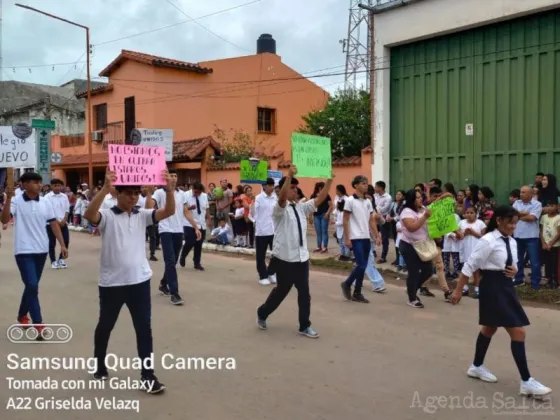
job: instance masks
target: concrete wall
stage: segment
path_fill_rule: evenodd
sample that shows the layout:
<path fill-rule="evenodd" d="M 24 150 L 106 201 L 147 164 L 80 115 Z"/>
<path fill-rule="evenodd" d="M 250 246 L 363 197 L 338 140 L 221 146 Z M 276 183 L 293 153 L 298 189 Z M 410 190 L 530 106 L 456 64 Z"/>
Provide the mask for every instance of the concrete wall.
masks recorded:
<path fill-rule="evenodd" d="M 85 119 L 83 116 L 79 116 L 75 113 L 55 107 L 51 107 L 50 111 L 47 111 L 44 106 L 37 106 L 37 107 L 25 110 L 17 113 L 11 114 L 7 118 L 0 117 L 0 126 L 12 125 L 18 123 L 25 122 L 31 125 L 32 119 L 50 119 L 55 121 L 56 127 L 52 134 L 69 135 L 83 133 L 85 125 Z"/>
<path fill-rule="evenodd" d="M 489 24 L 560 7 L 560 0 L 421 0 L 411 2 L 407 5 L 374 15 L 373 36 L 374 42 L 373 53 L 377 70 L 374 74 L 373 88 L 374 92 L 374 106 L 372 111 L 373 141 L 374 152 L 372 170 L 373 180 L 382 180 L 390 182 L 390 77 L 390 70 L 386 69 L 390 64 L 390 47 Z"/>

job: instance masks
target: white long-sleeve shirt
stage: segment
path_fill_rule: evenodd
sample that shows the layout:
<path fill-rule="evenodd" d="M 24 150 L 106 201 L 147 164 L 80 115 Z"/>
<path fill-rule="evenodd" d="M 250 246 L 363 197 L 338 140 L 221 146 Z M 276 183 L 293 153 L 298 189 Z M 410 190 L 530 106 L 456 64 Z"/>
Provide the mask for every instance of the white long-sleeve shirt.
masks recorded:
<path fill-rule="evenodd" d="M 277 198 L 275 194 L 268 196 L 264 193 L 257 195 L 255 200 L 254 207 L 255 231 L 255 236 L 269 236 L 274 235 L 273 210 L 275 205 L 277 202 Z"/>
<path fill-rule="evenodd" d="M 390 194 L 389 193 L 385 193 L 381 195 L 375 192 L 374 196 L 377 209 L 381 215 L 385 218 L 389 213 L 391 209 L 392 202 L 392 198 Z"/>

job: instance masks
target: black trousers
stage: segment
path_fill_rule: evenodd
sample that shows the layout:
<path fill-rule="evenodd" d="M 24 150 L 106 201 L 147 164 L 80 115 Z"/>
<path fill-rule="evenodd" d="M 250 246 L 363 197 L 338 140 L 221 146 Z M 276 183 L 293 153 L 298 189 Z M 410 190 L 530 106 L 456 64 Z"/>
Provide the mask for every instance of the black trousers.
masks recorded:
<path fill-rule="evenodd" d="M 391 229 L 390 223 L 386 223 L 382 225 L 378 225 L 378 229 L 381 234 L 382 238 L 382 250 L 381 259 L 386 259 L 388 253 L 389 247 L 389 241 Z"/>
<path fill-rule="evenodd" d="M 266 256 L 267 248 L 270 248 L 271 251 L 273 247 L 274 234 L 267 236 L 255 236 L 256 260 L 256 265 L 260 280 L 266 279 L 271 275 L 275 274 L 274 267 L 271 262 L 267 268 L 266 261 Z"/>
<path fill-rule="evenodd" d="M 395 242 L 396 243 L 397 234 L 398 234 L 396 226 L 396 221 L 395 223 L 394 221 L 389 223 L 390 226 L 391 236 Z M 397 263 L 400 255 L 400 251 L 398 246 L 396 245 L 395 244 L 396 259 Z"/>
<path fill-rule="evenodd" d="M 201 265 L 201 261 L 202 247 L 206 234 L 206 230 L 201 228 L 201 239 L 197 241 L 194 227 L 184 226 L 184 234 L 185 242 L 182 248 L 180 256 L 180 260 L 183 266 L 186 258 L 190 251 L 194 248 L 193 260 L 195 267 Z"/>
<path fill-rule="evenodd" d="M 545 266 L 545 275 L 549 280 L 550 284 L 558 284 L 558 279 L 560 268 L 559 264 L 560 252 L 560 247 L 552 247 L 550 251 L 542 250 L 542 255 Z"/>
<path fill-rule="evenodd" d="M 412 302 L 417 299 L 417 293 L 420 288 L 431 276 L 433 272 L 431 261 L 423 262 L 418 256 L 413 246 L 401 239 L 399 244 L 400 252 L 404 259 L 408 271 L 407 284 L 407 290 L 409 301 Z"/>
<path fill-rule="evenodd" d="M 156 225 L 152 225 L 147 227 L 147 237 L 149 241 L 149 243 L 150 255 L 154 257 L 155 253 L 157 245 L 157 227 Z"/>
<path fill-rule="evenodd" d="M 258 308 L 257 313 L 260 319 L 267 319 L 269 315 L 273 313 L 287 296 L 293 286 L 295 286 L 298 292 L 299 324 L 299 330 L 303 331 L 311 325 L 310 318 L 310 301 L 311 299 L 309 289 L 309 265 L 308 261 L 302 262 L 286 262 L 273 257 L 271 264 L 276 271 L 277 279 L 277 284 L 269 295 L 265 303 Z"/>
<path fill-rule="evenodd" d="M 46 227 L 49 240 L 49 256 L 51 263 L 59 260 L 62 259 L 62 254 L 59 254 L 58 260 L 56 258 L 56 243 L 57 241 L 53 231 L 50 225 Z M 61 231 L 64 241 L 66 248 L 68 248 L 69 244 L 69 233 L 68 226 L 66 225 L 61 227 Z"/>
<path fill-rule="evenodd" d="M 249 221 L 247 221 L 247 230 L 249 238 L 249 246 L 255 246 L 255 234 L 254 223 Z"/>
<path fill-rule="evenodd" d="M 97 360 L 99 371 L 103 373 L 107 371 L 105 364 L 105 359 L 111 332 L 115 325 L 123 304 L 128 307 L 136 334 L 138 356 L 143 360 L 150 358 L 153 352 L 153 341 L 151 325 L 151 306 L 150 279 L 141 283 L 126 286 L 108 287 L 99 287 L 100 312 L 98 324 L 95 330 L 94 343 L 94 356 Z M 142 377 L 153 373 L 152 369 L 142 368 Z"/>

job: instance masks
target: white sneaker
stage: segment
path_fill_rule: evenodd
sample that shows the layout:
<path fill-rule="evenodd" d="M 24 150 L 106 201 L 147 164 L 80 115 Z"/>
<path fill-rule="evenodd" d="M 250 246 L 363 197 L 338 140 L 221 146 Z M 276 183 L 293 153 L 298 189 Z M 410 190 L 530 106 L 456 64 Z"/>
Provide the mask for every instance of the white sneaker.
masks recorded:
<path fill-rule="evenodd" d="M 541 397 L 550 394 L 552 390 L 537 381 L 532 377 L 527 381 L 521 381 L 520 386 L 520 394 L 526 396 L 534 396 Z"/>
<path fill-rule="evenodd" d="M 485 382 L 493 383 L 497 382 L 497 377 L 490 372 L 484 365 L 478 367 L 471 365 L 467 372 L 468 377 L 479 379 Z"/>
<path fill-rule="evenodd" d="M 267 279 L 261 279 L 260 281 L 259 279 L 259 284 L 263 285 L 264 286 L 269 285 L 271 284 L 269 280 Z"/>
<path fill-rule="evenodd" d="M 65 259 L 60 259 L 58 262 L 58 264 L 59 268 L 64 269 L 68 268 L 67 267 L 67 265 L 65 261 L 63 260 Z"/>
<path fill-rule="evenodd" d="M 51 269 L 58 269 L 60 268 L 58 263 L 59 262 L 55 261 L 51 263 Z"/>
<path fill-rule="evenodd" d="M 277 281 L 276 274 L 273 274 L 269 276 L 268 279 L 271 284 L 277 284 Z"/>
<path fill-rule="evenodd" d="M 372 290 L 373 292 L 381 294 L 385 292 L 386 290 L 386 288 L 382 286 L 378 287 L 374 287 Z"/>

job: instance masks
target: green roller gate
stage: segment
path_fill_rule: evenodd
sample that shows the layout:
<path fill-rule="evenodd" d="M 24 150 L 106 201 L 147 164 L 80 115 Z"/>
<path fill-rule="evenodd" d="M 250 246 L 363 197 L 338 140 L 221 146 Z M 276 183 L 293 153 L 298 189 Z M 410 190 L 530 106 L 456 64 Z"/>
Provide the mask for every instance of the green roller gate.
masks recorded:
<path fill-rule="evenodd" d="M 462 189 L 469 182 L 493 188 L 499 202 L 504 203 L 510 190 L 532 181 L 537 171 L 560 174 L 560 9 L 535 15 L 393 48 L 391 52 L 391 111 L 390 142 L 392 190 L 408 188 L 417 183 L 437 177 Z"/>

